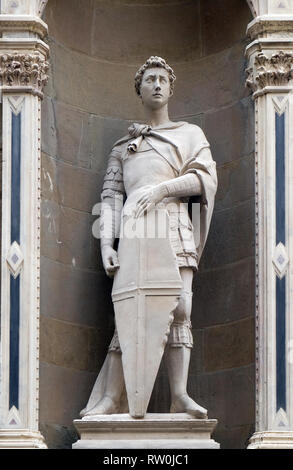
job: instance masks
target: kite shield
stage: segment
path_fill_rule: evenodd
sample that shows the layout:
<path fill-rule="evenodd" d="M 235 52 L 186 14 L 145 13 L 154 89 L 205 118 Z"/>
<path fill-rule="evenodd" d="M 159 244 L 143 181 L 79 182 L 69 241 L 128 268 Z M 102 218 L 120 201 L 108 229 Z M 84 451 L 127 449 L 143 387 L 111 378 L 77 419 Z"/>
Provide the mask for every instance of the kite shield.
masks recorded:
<path fill-rule="evenodd" d="M 158 218 L 165 221 L 167 228 L 168 218 L 166 210 L 164 209 L 154 210 L 137 219 L 124 215 L 123 224 L 136 224 L 135 237 L 124 236 L 120 239 L 118 253 L 120 267 L 116 273 L 113 284 L 112 297 L 114 305 L 116 323 L 122 355 L 122 361 L 130 415 L 137 418 L 145 415 L 167 340 L 170 327 L 173 320 L 173 312 L 177 305 L 182 286 L 182 282 L 171 245 L 168 236 L 168 229 L 166 238 L 157 236 L 152 232 L 150 237 L 146 227 L 158 227 Z"/>

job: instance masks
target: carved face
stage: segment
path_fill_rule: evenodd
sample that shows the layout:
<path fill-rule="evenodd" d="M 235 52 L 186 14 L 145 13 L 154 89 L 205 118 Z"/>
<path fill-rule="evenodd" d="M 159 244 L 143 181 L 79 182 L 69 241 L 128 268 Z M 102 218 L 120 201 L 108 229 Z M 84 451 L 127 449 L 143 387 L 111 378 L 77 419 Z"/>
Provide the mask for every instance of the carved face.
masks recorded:
<path fill-rule="evenodd" d="M 157 67 L 153 67 L 155 68 L 150 68 L 145 71 L 142 80 L 140 90 L 140 94 L 144 105 L 151 109 L 158 109 L 165 105 L 168 101 L 171 95 L 169 76 L 167 71 L 163 68 Z"/>

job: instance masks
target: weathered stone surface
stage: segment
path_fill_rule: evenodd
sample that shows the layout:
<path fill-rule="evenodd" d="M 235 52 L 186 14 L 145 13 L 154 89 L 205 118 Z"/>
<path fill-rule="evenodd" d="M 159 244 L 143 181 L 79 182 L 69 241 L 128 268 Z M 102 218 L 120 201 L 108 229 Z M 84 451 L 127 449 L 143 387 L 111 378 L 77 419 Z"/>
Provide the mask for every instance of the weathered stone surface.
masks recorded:
<path fill-rule="evenodd" d="M 48 258 L 65 264 L 83 269 L 102 269 L 102 262 L 100 256 L 99 245 L 99 241 L 94 238 L 92 234 L 92 226 L 96 217 L 87 213 L 60 206 L 54 202 L 49 200 L 43 200 L 42 205 L 41 244 L 42 254 Z"/>
<path fill-rule="evenodd" d="M 40 320 L 40 329 L 41 333 L 40 342 L 40 360 L 58 366 L 87 371 L 98 371 L 102 364 L 101 361 L 107 347 L 104 340 L 110 339 L 104 331 L 88 326 L 75 324 L 70 322 L 66 322 L 41 315 Z"/>
<path fill-rule="evenodd" d="M 109 153 L 115 142 L 120 138 L 127 133 L 127 129 L 130 123 L 117 119 L 105 118 L 84 112 L 71 107 L 62 103 L 58 103 L 46 97 L 45 102 L 45 109 L 44 113 L 48 113 L 48 119 L 50 127 L 46 127 L 47 131 L 44 133 L 42 146 L 43 150 L 43 160 L 42 164 L 43 174 L 42 190 L 43 196 L 47 197 L 47 188 L 52 192 L 51 180 L 55 179 L 50 175 L 45 175 L 47 170 L 46 165 L 53 169 L 58 165 L 66 163 L 75 167 L 81 169 L 80 173 L 91 177 L 91 173 L 87 173 L 86 170 L 91 171 L 93 176 L 96 180 L 97 194 L 100 195 L 100 188 L 106 167 Z M 56 130 L 55 120 L 53 108 L 56 112 L 56 119 L 58 130 L 58 134 Z M 53 175 L 56 180 L 60 172 L 55 170 Z M 63 182 L 58 183 L 58 190 L 64 187 Z M 89 203 L 84 210 L 89 211 L 92 209 Z M 48 163 L 47 161 L 49 157 L 55 157 Z M 68 186 L 74 187 L 74 182 Z M 79 187 L 83 187 L 80 182 Z M 49 176 L 48 181 L 45 179 Z"/>
<path fill-rule="evenodd" d="M 54 102 L 48 95 L 45 95 L 43 100 L 42 107 L 42 122 L 45 122 L 45 124 L 42 128 L 42 150 L 48 154 L 52 156 L 57 156 L 57 135 L 56 122 L 55 115 Z"/>
<path fill-rule="evenodd" d="M 64 104 L 63 103 L 54 101 L 58 142 L 58 158 L 69 163 L 83 167 L 88 168 L 90 167 L 91 150 L 90 127 L 90 117 L 88 113 Z"/>
<path fill-rule="evenodd" d="M 48 5 L 45 20 L 50 24 L 50 33 L 58 42 L 62 43 L 71 49 L 94 55 L 100 59 L 113 61 L 130 63 L 143 61 L 154 50 L 159 56 L 162 52 L 171 60 L 180 60 L 183 54 L 189 59 L 193 59 L 199 56 L 201 52 L 199 36 L 200 30 L 199 0 L 179 2 L 121 2 L 104 0 L 95 1 L 85 0 L 82 4 L 77 0 L 53 1 Z M 151 33 L 156 30 L 160 31 L 160 35 Z M 113 35 L 113 25 L 115 25 L 115 35 Z M 168 21 L 165 20 L 168 14 Z M 66 15 L 66 22 L 63 21 Z M 135 26 L 139 24 L 139 29 Z"/>
<path fill-rule="evenodd" d="M 166 57 L 170 62 L 186 60 L 191 60 L 199 57 L 201 53 L 200 34 L 200 4 L 198 0 L 190 1 L 149 4 L 128 2 L 110 2 L 104 0 L 95 3 L 94 11 L 95 19 L 93 31 L 92 54 L 98 58 L 107 60 L 110 56 L 112 61 L 128 63 L 143 63 L 147 57 L 154 54 Z M 113 25 L 115 25 L 115 34 L 113 34 Z"/>
<path fill-rule="evenodd" d="M 221 449 L 247 449 L 248 443 L 249 445 L 249 440 L 253 433 L 255 429 L 254 423 L 240 426 L 235 426 L 227 428 L 223 428 L 220 424 L 216 429 L 213 436 L 215 440 L 220 439 L 221 445 Z"/>
<path fill-rule="evenodd" d="M 133 122 L 121 119 L 114 119 L 107 117 L 103 117 L 91 114 L 90 119 L 90 137 L 92 145 L 91 154 L 91 160 L 90 165 L 93 170 L 97 172 L 105 173 L 109 154 L 115 142 L 128 133 L 127 129 Z"/>
<path fill-rule="evenodd" d="M 216 208 L 219 210 L 230 208 L 238 203 L 254 197 L 255 191 L 255 172 L 254 165 L 255 167 L 254 152 L 248 156 L 223 165 L 217 168 L 219 184 L 216 199 Z"/>
<path fill-rule="evenodd" d="M 221 266 L 249 257 L 254 256 L 254 199 L 250 199 L 231 208 L 214 213 L 209 236 L 202 259 L 200 263 L 200 269 L 209 269 Z"/>
<path fill-rule="evenodd" d="M 60 195 L 58 182 L 57 165 L 57 159 L 50 157 L 47 153 L 42 152 L 41 178 L 41 196 L 43 200 L 48 200 L 52 201 L 56 203 L 60 203 Z"/>
<path fill-rule="evenodd" d="M 48 200 L 42 200 L 41 207 L 41 251 L 42 255 L 54 260 L 58 261 L 59 259 L 60 244 L 62 243 L 60 239 L 60 207 L 56 202 Z"/>
<path fill-rule="evenodd" d="M 225 428 L 230 430 L 233 426 L 248 425 L 254 423 L 255 416 L 254 411 L 255 372 L 253 365 L 201 375 L 196 378 L 198 385 L 198 389 L 197 396 L 198 402 L 203 404 L 209 411 L 208 415 L 210 419 L 216 417 L 221 425 L 221 429 Z M 219 434 L 217 438 L 221 442 Z"/>
<path fill-rule="evenodd" d="M 40 395 L 41 399 L 40 414 L 40 422 L 49 424 L 72 425 L 72 421 L 79 415 L 79 411 L 84 407 L 90 390 L 93 385 L 96 378 L 96 372 L 91 372 L 76 370 L 69 368 L 62 367 L 42 362 L 40 362 Z"/>
<path fill-rule="evenodd" d="M 79 0 L 50 0 L 45 10 L 44 20 L 49 24 L 50 30 L 50 35 L 54 37 L 57 41 L 82 52 L 88 54 L 91 49 L 91 37 L 94 18 L 93 15 L 93 0 L 83 0 L 82 2 Z"/>
<path fill-rule="evenodd" d="M 211 56 L 203 57 L 200 61 L 188 62 L 182 64 L 176 70 L 177 79 L 175 92 L 172 101 L 172 112 L 176 115 L 191 115 L 198 114 L 212 110 L 216 110 L 222 107 L 226 107 L 248 95 L 248 91 L 240 84 L 245 83 L 245 63 L 243 57 L 245 44 L 239 43 L 228 49 Z M 207 138 L 211 141 L 211 136 L 207 133 Z M 217 161 L 217 155 L 215 157 Z"/>
<path fill-rule="evenodd" d="M 41 261 L 41 314 L 50 317 L 67 322 L 96 327 L 106 332 L 113 329 L 113 317 L 114 313 L 111 298 L 112 281 L 105 276 L 104 272 L 97 272 L 90 270 L 81 270 L 71 265 L 65 265 L 42 256 Z"/>
<path fill-rule="evenodd" d="M 247 2 L 243 2 L 242 0 L 203 0 L 201 2 L 203 41 L 203 55 L 213 54 L 229 47 L 239 41 L 239 38 L 245 38 L 247 25 L 252 19 L 252 15 L 248 7 Z"/>
<path fill-rule="evenodd" d="M 173 119 L 175 121 L 183 121 L 187 122 L 191 124 L 194 124 L 202 128 L 203 128 L 203 118 L 204 114 L 202 113 L 200 113 L 200 114 L 192 116 L 186 115 L 188 116 L 174 116 Z M 172 103 L 170 107 L 170 111 L 172 114 Z"/>
<path fill-rule="evenodd" d="M 98 174 L 88 170 L 77 168 L 71 165 L 58 162 L 57 164 L 58 184 L 60 199 L 60 203 L 64 206 L 81 211 L 91 213 L 94 205 L 100 200 L 99 196 L 102 185 L 104 174 Z"/>
<path fill-rule="evenodd" d="M 73 106 L 94 114 L 131 119 L 135 117 L 136 119 L 143 118 L 143 112 L 132 85 L 137 67 L 133 66 L 125 67 L 125 64 L 114 64 L 110 62 L 101 62 L 95 59 L 90 58 L 84 54 L 73 51 L 68 52 L 62 45 L 54 43 L 51 49 L 51 53 L 54 69 L 56 97 L 58 101 L 62 101 Z M 98 90 L 104 90 L 100 94 Z M 122 88 L 123 93 L 119 92 Z"/>
<path fill-rule="evenodd" d="M 217 164 L 220 165 L 251 154 L 254 150 L 254 115 L 253 104 L 250 97 L 241 100 L 237 103 L 219 110 L 214 110 L 205 114 L 203 121 L 203 127 L 213 151 Z"/>
<path fill-rule="evenodd" d="M 90 247 L 92 235 L 91 231 L 92 223 L 92 218 L 89 214 L 63 207 L 61 207 L 60 214 L 61 218 L 60 223 L 60 260 L 66 264 L 70 264 L 74 263 L 77 267 L 86 268 L 90 266 L 91 256 L 90 251 Z"/>
<path fill-rule="evenodd" d="M 204 333 L 204 370 L 208 372 L 244 366 L 253 363 L 255 358 L 255 343 L 254 336 L 255 326 L 253 317 L 249 317 L 232 323 L 205 328 Z"/>
<path fill-rule="evenodd" d="M 74 51 L 70 53 L 59 44 L 54 44 L 51 54 L 54 68 L 56 96 L 58 100 L 95 114 L 136 121 L 145 119 L 141 104 L 135 93 L 133 84 L 134 76 L 137 70 L 137 65 L 127 67 L 123 64 L 115 64 L 108 62 L 100 62 L 85 55 Z M 245 83 L 245 68 L 243 56 L 244 44 L 238 44 L 233 47 L 215 55 L 203 58 L 199 61 L 184 62 L 176 71 L 177 78 L 175 94 L 172 98 L 172 114 L 180 116 L 199 114 L 208 110 L 226 106 L 244 97 L 248 92 L 238 83 Z M 81 69 L 83 85 L 81 88 Z M 104 93 L 97 93 L 101 88 Z"/>
<path fill-rule="evenodd" d="M 201 268 L 195 277 L 194 286 L 194 293 L 192 317 L 193 328 L 203 328 L 207 326 L 218 325 L 244 318 L 253 315 L 255 307 L 255 261 L 254 257 L 250 257 L 231 264 L 224 265 L 216 269 L 204 271 Z"/>
<path fill-rule="evenodd" d="M 49 424 L 40 422 L 40 433 L 44 436 L 46 444 L 49 449 L 72 449 L 72 445 L 78 438 L 77 433 L 73 425 L 71 426 L 66 426 L 58 424 Z"/>
<path fill-rule="evenodd" d="M 48 258 L 81 268 L 87 268 L 93 264 L 96 266 L 96 260 L 92 261 L 91 245 L 93 216 L 86 213 L 61 206 L 51 201 L 42 201 L 42 232 L 41 236 L 42 254 Z"/>

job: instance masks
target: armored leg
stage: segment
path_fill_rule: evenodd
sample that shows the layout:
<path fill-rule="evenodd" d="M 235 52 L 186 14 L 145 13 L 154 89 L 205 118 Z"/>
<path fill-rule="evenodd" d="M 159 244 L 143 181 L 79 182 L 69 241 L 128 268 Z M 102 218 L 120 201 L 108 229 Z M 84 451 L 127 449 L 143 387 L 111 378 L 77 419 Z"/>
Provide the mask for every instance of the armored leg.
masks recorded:
<path fill-rule="evenodd" d="M 171 327 L 166 352 L 166 357 L 168 372 L 171 395 L 171 405 L 170 412 L 187 412 L 198 418 L 202 419 L 207 418 L 207 410 L 200 406 L 189 397 L 187 393 L 187 384 L 191 350 L 193 346 L 193 341 L 190 322 L 192 302 L 192 291 L 191 291 L 193 271 L 185 268 L 180 270 L 183 283 L 183 290 L 177 307 L 174 313 L 174 320 Z"/>
<path fill-rule="evenodd" d="M 120 348 L 118 338 L 116 329 L 109 347 L 107 356 L 103 370 L 102 377 L 99 376 L 100 380 L 103 384 L 101 387 L 103 391 L 99 391 L 99 387 L 97 387 L 97 393 L 94 392 L 87 407 L 81 412 L 81 416 L 85 416 L 101 414 L 110 414 L 122 412 L 121 407 L 122 406 L 123 394 L 125 394 L 125 388 Z"/>

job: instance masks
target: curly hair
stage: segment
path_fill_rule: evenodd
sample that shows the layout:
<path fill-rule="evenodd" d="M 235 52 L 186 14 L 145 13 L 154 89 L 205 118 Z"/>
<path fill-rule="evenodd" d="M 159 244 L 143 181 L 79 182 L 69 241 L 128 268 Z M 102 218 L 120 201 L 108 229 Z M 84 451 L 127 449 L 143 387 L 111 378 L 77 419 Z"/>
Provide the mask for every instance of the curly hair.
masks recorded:
<path fill-rule="evenodd" d="M 174 83 L 176 79 L 176 77 L 173 70 L 166 62 L 163 58 L 156 56 L 152 56 L 140 67 L 135 76 L 135 89 L 138 96 L 140 96 L 140 89 L 144 73 L 147 69 L 155 67 L 159 67 L 163 68 L 168 72 L 170 84 L 170 89 L 171 93 L 173 93 L 174 87 Z"/>

